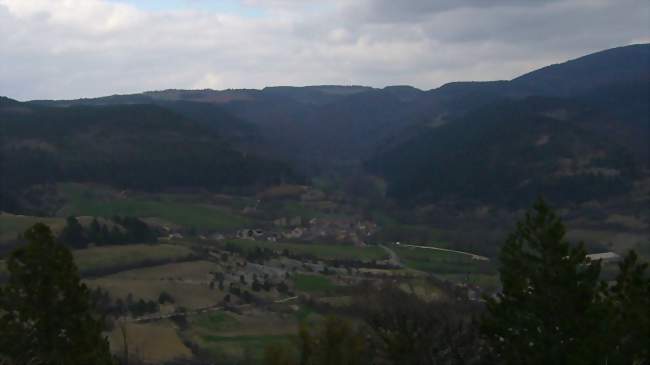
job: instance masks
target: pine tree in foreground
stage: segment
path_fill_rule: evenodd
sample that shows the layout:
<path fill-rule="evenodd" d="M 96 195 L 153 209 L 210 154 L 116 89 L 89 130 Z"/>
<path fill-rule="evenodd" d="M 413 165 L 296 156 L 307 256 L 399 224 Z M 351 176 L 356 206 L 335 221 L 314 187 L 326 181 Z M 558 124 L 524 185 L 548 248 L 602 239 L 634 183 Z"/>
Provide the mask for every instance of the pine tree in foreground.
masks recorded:
<path fill-rule="evenodd" d="M 39 223 L 27 230 L 24 235 L 29 244 L 15 250 L 10 256 L 7 262 L 9 276 L 7 284 L 0 288 L 0 355 L 9 359 L 10 364 L 77 365 L 93 364 L 97 365 L 112 364 L 108 342 L 102 335 L 103 322 L 93 314 L 88 288 L 81 282 L 71 252 L 61 244 L 56 243 L 49 228 L 45 225 Z"/>
<path fill-rule="evenodd" d="M 565 239 L 566 230 L 558 217 L 541 199 L 518 225 L 514 233 L 509 236 L 504 245 L 500 256 L 502 292 L 493 298 L 487 298 L 487 312 L 483 320 L 482 329 L 496 356 L 499 363 L 523 365 L 552 364 L 560 365 L 603 364 L 643 364 L 647 359 L 647 345 L 650 341 L 650 331 L 648 327 L 650 284 L 646 271 L 647 266 L 637 262 L 634 252 L 620 265 L 621 273 L 612 287 L 599 279 L 600 261 L 590 261 L 582 244 L 572 246 Z"/>

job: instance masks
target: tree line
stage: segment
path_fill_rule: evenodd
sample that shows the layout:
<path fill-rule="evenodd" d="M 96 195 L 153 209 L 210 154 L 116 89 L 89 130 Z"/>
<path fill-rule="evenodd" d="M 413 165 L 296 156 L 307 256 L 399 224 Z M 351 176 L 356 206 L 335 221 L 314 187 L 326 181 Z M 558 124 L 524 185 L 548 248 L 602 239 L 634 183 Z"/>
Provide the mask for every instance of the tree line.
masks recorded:
<path fill-rule="evenodd" d="M 95 216 L 91 222 L 87 227 L 82 226 L 76 217 L 71 216 L 66 219 L 66 224 L 57 238 L 58 241 L 76 249 L 85 248 L 91 243 L 98 245 L 108 245 L 138 243 L 153 243 L 157 242 L 157 232 L 139 218 L 114 216 L 110 221 L 111 224 L 100 223 Z"/>

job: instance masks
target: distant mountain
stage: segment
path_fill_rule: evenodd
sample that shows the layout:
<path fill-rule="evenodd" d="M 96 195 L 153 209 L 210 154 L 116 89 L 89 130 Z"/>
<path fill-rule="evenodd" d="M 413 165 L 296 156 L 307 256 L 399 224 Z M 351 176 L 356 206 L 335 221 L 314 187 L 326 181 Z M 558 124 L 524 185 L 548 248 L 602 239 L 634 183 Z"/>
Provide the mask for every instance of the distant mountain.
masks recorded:
<path fill-rule="evenodd" d="M 449 187 L 466 185 L 462 177 L 469 171 L 511 176 L 511 180 L 499 180 L 471 187 L 473 193 L 467 195 L 479 200 L 496 191 L 496 182 L 523 183 L 520 179 L 533 167 L 532 176 L 541 171 L 552 172 L 551 167 L 539 171 L 539 163 L 554 166 L 560 159 L 579 160 L 578 154 L 593 154 L 607 146 L 603 152 L 616 166 L 588 165 L 595 169 L 579 171 L 606 171 L 599 168 L 619 170 L 621 178 L 628 182 L 634 171 L 646 171 L 649 159 L 647 137 L 650 132 L 648 118 L 650 44 L 641 44 L 610 49 L 537 70 L 508 81 L 470 82 L 454 82 L 432 90 L 424 91 L 408 86 L 392 86 L 381 89 L 359 86 L 326 85 L 301 87 L 276 86 L 262 89 L 194 90 L 168 90 L 67 101 L 35 101 L 30 104 L 64 107 L 76 105 L 114 105 L 151 104 L 170 110 L 215 132 L 237 150 L 289 161 L 311 175 L 334 171 L 342 172 L 359 169 L 364 165 L 388 180 L 391 194 L 409 199 L 440 196 L 425 185 L 433 184 L 427 172 L 420 176 L 410 165 L 416 160 L 420 169 L 439 168 L 450 172 L 445 174 Z M 489 156 L 497 156 L 502 162 L 489 164 L 492 173 L 471 165 L 483 163 L 464 155 L 464 151 L 485 153 L 470 136 L 490 135 L 494 140 L 482 138 L 479 142 L 491 148 Z M 579 173 L 548 184 L 532 179 L 522 194 L 543 190 L 556 183 L 565 188 L 568 180 L 577 181 Z M 543 155 L 522 153 L 531 140 L 537 141 L 551 130 L 554 142 L 534 151 L 544 151 Z M 490 181 L 481 175 L 471 174 L 473 180 Z M 508 166 L 516 164 L 518 173 L 511 172 Z M 452 195 L 464 190 L 447 190 Z M 449 160 L 458 166 L 450 169 Z M 422 187 L 406 188 L 412 183 Z M 535 159 L 522 158 L 535 155 Z"/>
<path fill-rule="evenodd" d="M 144 190 L 161 190 L 177 188 L 197 188 L 217 191 L 244 192 L 257 186 L 295 180 L 296 176 L 286 164 L 270 161 L 236 151 L 213 130 L 167 109 L 154 105 L 134 105 L 51 107 L 36 106 L 23 103 L 12 104 L 7 107 L 4 102 L 0 108 L 0 133 L 2 137 L 0 144 L 0 170 L 3 175 L 1 188 L 5 194 L 38 184 L 68 181 L 102 183 L 120 187 Z"/>
<path fill-rule="evenodd" d="M 629 46 L 614 48 L 595 53 L 559 64 L 548 66 L 513 79 L 510 83 L 512 87 L 536 95 L 567 97 L 572 97 L 589 92 L 597 88 L 606 87 L 612 84 L 618 84 L 645 80 L 646 83 L 650 81 L 650 44 L 638 44 Z"/>
<path fill-rule="evenodd" d="M 381 154 L 367 162 L 367 167 L 371 172 L 383 176 L 388 183 L 390 196 L 415 203 L 437 202 L 446 200 L 484 203 L 505 204 L 515 207 L 525 206 L 540 193 L 558 202 L 576 202 L 616 195 L 626 191 L 639 172 L 633 158 L 626 149 L 610 140 L 608 136 L 594 132 L 593 126 L 608 118 L 590 106 L 566 100 L 531 97 L 522 100 L 501 102 L 477 109 L 456 121 L 424 133 Z"/>

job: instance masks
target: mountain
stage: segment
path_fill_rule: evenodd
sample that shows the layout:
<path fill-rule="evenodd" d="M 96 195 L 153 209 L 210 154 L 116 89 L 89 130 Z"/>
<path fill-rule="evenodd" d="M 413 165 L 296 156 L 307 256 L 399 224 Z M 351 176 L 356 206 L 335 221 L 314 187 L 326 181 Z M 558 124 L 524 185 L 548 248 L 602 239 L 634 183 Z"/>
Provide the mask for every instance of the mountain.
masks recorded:
<path fill-rule="evenodd" d="M 639 44 L 605 50 L 559 64 L 548 66 L 513 79 L 510 83 L 514 88 L 537 95 L 565 97 L 572 97 L 589 92 L 600 87 L 643 80 L 650 81 L 650 46 L 646 44 Z"/>
<path fill-rule="evenodd" d="M 570 100 L 541 97 L 530 97 L 525 99 L 495 103 L 475 110 L 452 123 L 430 130 L 372 158 L 365 164 L 369 171 L 385 178 L 388 184 L 388 193 L 392 198 L 417 204 L 445 201 L 507 205 L 513 207 L 523 207 L 540 194 L 554 201 L 563 203 L 576 202 L 609 197 L 626 192 L 641 172 L 638 164 L 629 150 L 598 131 L 598 126 L 609 122 L 608 116 L 593 106 Z"/>
<path fill-rule="evenodd" d="M 2 187 L 5 196 L 35 184 L 53 183 L 66 181 L 102 183 L 119 187 L 143 190 L 163 190 L 177 188 L 195 188 L 216 191 L 244 192 L 260 186 L 298 179 L 288 165 L 259 158 L 236 150 L 212 129 L 157 105 L 129 105 L 46 107 L 14 102 L 8 108 L 4 102 L 0 108 L 1 155 Z"/>
<path fill-rule="evenodd" d="M 593 175 L 607 175 L 610 168 L 616 170 L 626 182 L 648 169 L 647 137 L 650 132 L 648 118 L 650 44 L 640 44 L 610 49 L 537 70 L 511 80 L 480 82 L 454 82 L 426 91 L 407 86 L 392 86 L 381 89 L 368 87 L 327 85 L 298 87 L 278 86 L 261 89 L 195 90 L 168 90 L 67 101 L 35 101 L 27 105 L 66 106 L 152 105 L 169 110 L 218 134 L 235 150 L 289 161 L 309 175 L 337 172 L 343 175 L 363 168 L 386 179 L 391 196 L 407 200 L 422 197 L 432 200 L 452 195 L 467 195 L 476 200 L 491 200 L 504 194 L 498 184 L 524 184 L 528 188 L 520 189 L 522 197 L 542 191 L 565 188 Z M 543 173 L 557 174 L 557 166 L 565 160 L 582 161 L 581 155 L 599 155 L 612 162 L 612 167 L 592 159 L 570 176 L 541 181 Z M 542 148 L 531 148 L 546 135 L 555 136 Z M 493 158 L 489 172 L 482 167 L 486 156 Z M 480 174 L 491 174 L 509 178 L 492 180 Z M 591 192 L 571 194 L 578 199 L 587 198 Z M 439 183 L 431 179 L 446 170 Z M 529 173 L 533 176 L 528 184 L 523 177 Z M 464 179 L 480 181 L 474 185 Z M 473 151 L 477 156 L 467 155 L 466 151 Z M 612 188 L 612 195 L 621 190 Z"/>

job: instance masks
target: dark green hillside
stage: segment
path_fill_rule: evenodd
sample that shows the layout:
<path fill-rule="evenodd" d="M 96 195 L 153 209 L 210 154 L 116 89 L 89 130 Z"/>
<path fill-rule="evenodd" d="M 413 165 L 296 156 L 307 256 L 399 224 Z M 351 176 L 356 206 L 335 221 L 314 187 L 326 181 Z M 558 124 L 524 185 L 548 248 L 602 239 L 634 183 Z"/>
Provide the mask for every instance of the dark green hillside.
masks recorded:
<path fill-rule="evenodd" d="M 548 66 L 521 76 L 511 81 L 513 87 L 538 95 L 561 96 L 573 96 L 589 92 L 596 88 L 615 83 L 643 80 L 650 80 L 650 44 L 638 44 L 605 50 L 559 64 Z"/>
<path fill-rule="evenodd" d="M 52 108 L 31 106 L 4 108 L 0 109 L 2 139 L 1 152 L 2 189 L 6 192 L 36 184 L 67 181 L 103 183 L 119 187 L 146 190 L 161 190 L 173 188 L 199 188 L 211 190 L 236 192 L 296 178 L 285 164 L 263 160 L 234 150 L 211 129 L 186 119 L 171 111 L 152 105 Z"/>
<path fill-rule="evenodd" d="M 389 185 L 389 193 L 392 197 L 421 203 L 445 200 L 497 203 L 518 206 L 541 194 L 557 201 L 567 202 L 587 200 L 623 192 L 629 184 L 635 172 L 633 160 L 625 150 L 608 141 L 606 137 L 592 132 L 582 126 L 588 121 L 599 119 L 599 112 L 576 102 L 539 98 L 529 98 L 518 102 L 504 102 L 474 111 L 456 122 L 434 129 L 377 156 L 366 164 L 369 170 L 386 178 Z"/>

